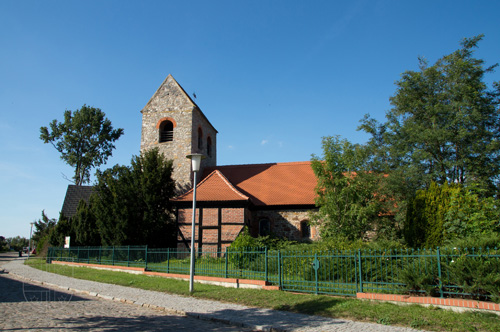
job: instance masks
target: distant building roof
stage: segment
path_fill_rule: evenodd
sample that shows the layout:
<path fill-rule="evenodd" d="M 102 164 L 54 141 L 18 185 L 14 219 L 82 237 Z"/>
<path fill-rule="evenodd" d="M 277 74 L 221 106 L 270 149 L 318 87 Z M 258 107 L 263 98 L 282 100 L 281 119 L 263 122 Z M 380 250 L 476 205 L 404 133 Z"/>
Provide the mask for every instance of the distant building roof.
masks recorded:
<path fill-rule="evenodd" d="M 307 162 L 298 162 L 240 165 L 219 166 L 206 168 L 203 175 L 203 179 L 197 187 L 197 200 L 213 201 L 232 200 L 248 197 L 254 206 L 289 206 L 306 205 L 310 206 L 315 204 L 315 189 L 317 181 L 309 161 Z M 173 201 L 187 201 L 192 200 L 192 190 L 178 197 Z"/>
<path fill-rule="evenodd" d="M 93 186 L 86 186 L 68 185 L 66 194 L 62 208 L 61 213 L 68 218 L 73 217 L 76 213 L 79 202 L 83 199 L 84 201 L 88 203 L 91 195 L 94 191 Z"/>

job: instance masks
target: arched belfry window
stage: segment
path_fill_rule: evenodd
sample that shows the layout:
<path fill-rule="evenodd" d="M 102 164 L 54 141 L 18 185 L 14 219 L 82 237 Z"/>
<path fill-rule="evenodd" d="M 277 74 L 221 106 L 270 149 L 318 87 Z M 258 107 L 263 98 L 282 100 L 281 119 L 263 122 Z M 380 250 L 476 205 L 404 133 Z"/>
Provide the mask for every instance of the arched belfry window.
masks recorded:
<path fill-rule="evenodd" d="M 174 131 L 173 132 L 174 127 L 173 123 L 168 120 L 162 121 L 159 127 L 159 143 L 173 141 Z"/>
<path fill-rule="evenodd" d="M 198 149 L 201 151 L 203 148 L 203 133 L 201 128 L 202 127 L 198 128 Z"/>
<path fill-rule="evenodd" d="M 212 141 L 210 136 L 208 137 L 207 138 L 207 154 L 210 158 L 212 155 Z"/>

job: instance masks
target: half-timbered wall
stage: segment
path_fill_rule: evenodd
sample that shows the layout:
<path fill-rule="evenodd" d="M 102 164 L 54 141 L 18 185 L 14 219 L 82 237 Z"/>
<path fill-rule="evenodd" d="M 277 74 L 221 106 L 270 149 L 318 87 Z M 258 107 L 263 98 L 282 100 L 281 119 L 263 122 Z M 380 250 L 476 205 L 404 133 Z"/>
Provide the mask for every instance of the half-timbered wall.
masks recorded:
<path fill-rule="evenodd" d="M 245 219 L 248 213 L 247 209 L 242 207 L 204 207 L 196 209 L 195 233 L 195 248 L 203 250 L 223 250 L 231 244 L 242 230 L 245 225 Z M 178 243 L 177 247 L 180 249 L 189 249 L 191 241 L 192 219 L 192 208 L 179 208 L 177 212 L 178 236 Z"/>

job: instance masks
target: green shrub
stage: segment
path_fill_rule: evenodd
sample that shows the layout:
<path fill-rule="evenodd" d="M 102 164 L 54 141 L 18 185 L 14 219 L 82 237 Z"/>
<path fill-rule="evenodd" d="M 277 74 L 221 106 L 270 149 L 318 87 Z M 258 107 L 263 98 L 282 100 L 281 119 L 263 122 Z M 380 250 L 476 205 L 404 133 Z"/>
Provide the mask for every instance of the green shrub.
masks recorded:
<path fill-rule="evenodd" d="M 408 265 L 402 269 L 399 275 L 399 282 L 405 284 L 404 289 L 406 292 L 413 293 L 417 293 L 424 294 L 430 296 L 437 296 L 439 289 L 439 281 L 437 268 L 434 268 L 428 271 L 424 271 L 416 270 L 412 265 Z"/>
<path fill-rule="evenodd" d="M 480 248 L 485 249 L 487 248 L 492 249 L 496 248 L 500 249 L 500 233 L 491 233 L 486 235 L 474 235 L 463 238 L 454 239 L 446 241 L 446 247 L 451 248 Z"/>
<path fill-rule="evenodd" d="M 250 269 L 250 264 L 256 257 L 255 255 L 251 255 L 247 252 L 259 248 L 257 239 L 251 236 L 249 232 L 246 226 L 227 250 L 228 258 L 229 262 L 239 269 Z"/>
<path fill-rule="evenodd" d="M 449 277 L 449 282 L 460 287 L 464 293 L 468 293 L 477 299 L 490 299 L 496 302 L 500 302 L 500 262 L 499 258 L 493 258 L 486 254 L 475 255 L 465 252 L 455 259 L 446 264 L 445 268 Z"/>
<path fill-rule="evenodd" d="M 445 217 L 450 205 L 450 197 L 460 190 L 460 186 L 444 184 L 440 185 L 433 181 L 427 189 L 419 190 L 416 192 L 414 197 L 410 199 L 407 208 L 407 214 L 404 229 L 404 238 L 410 247 L 417 247 L 434 248 L 441 245 L 444 239 L 444 227 Z"/>

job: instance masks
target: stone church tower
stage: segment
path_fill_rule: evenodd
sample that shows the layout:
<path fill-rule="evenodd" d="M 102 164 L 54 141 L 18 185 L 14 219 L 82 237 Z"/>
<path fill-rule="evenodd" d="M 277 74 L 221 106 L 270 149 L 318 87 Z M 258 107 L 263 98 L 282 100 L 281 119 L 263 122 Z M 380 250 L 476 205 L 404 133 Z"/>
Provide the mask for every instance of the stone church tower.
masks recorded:
<path fill-rule="evenodd" d="M 191 161 L 185 157 L 193 153 L 201 153 L 207 158 L 202 161 L 199 177 L 205 167 L 216 166 L 216 137 L 217 131 L 212 125 L 197 105 L 170 74 L 164 81 L 146 105 L 141 111 L 142 119 L 141 152 L 156 147 L 169 159 L 173 160 L 174 171 L 173 177 L 177 184 L 178 191 L 183 192 L 192 187 Z"/>

